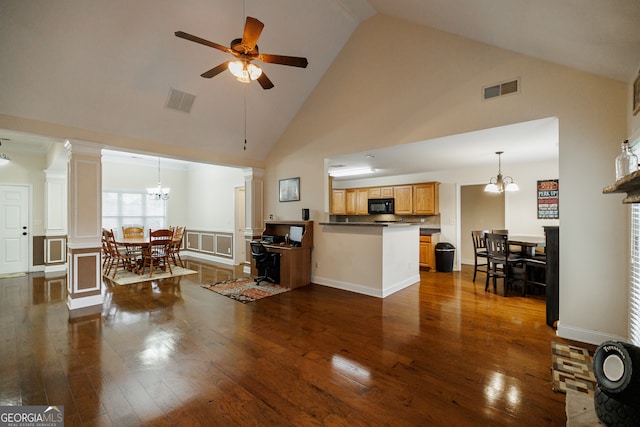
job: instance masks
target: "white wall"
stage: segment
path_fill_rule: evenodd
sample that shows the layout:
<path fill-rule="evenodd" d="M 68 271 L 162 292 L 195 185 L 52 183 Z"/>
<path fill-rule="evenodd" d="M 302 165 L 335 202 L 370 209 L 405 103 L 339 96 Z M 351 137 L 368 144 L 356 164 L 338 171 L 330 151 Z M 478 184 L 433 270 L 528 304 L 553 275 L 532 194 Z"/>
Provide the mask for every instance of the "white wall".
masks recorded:
<path fill-rule="evenodd" d="M 281 218 L 298 218 L 301 207 L 310 208 L 314 220 L 327 219 L 328 195 L 324 158 L 550 117 L 559 119 L 560 236 L 560 309 L 559 336 L 598 343 L 610 337 L 625 337 L 628 333 L 627 310 L 628 208 L 620 205 L 621 195 L 602 195 L 602 188 L 610 184 L 614 177 L 613 161 L 628 130 L 628 84 L 582 72 L 471 41 L 466 39 L 377 14 L 359 26 L 283 135 L 269 157 L 265 177 L 265 210 Z M 520 78 L 522 92 L 489 102 L 481 102 L 481 87 L 514 78 Z M 300 203 L 277 203 L 277 181 L 292 176 L 301 176 L 302 193 Z M 312 272 L 322 276 L 323 260 L 330 256 L 332 244 L 316 226 L 313 256 L 321 265 Z M 528 223 L 512 213 L 507 221 L 509 229 L 522 234 L 539 233 L 541 224 L 530 230 Z M 515 200 L 527 205 L 535 202 L 525 188 Z M 397 58 L 411 58 L 411 66 L 398 73 Z M 554 178 L 552 169 L 531 174 L 531 179 Z M 479 173 L 474 183 L 486 182 L 486 173 Z M 432 176 L 436 181 L 457 182 L 452 178 Z M 585 249 L 595 262 L 585 262 Z"/>
<path fill-rule="evenodd" d="M 135 165 L 110 161 L 103 161 L 102 168 L 102 180 L 103 190 L 125 191 L 124 190 L 146 191 L 147 187 L 156 187 L 158 179 L 158 167 Z M 183 168 L 176 169 L 171 167 L 163 166 L 160 172 L 160 179 L 163 187 L 167 187 L 171 189 L 167 207 L 167 225 L 185 225 L 188 219 L 186 207 L 189 199 L 187 190 L 187 170 Z"/>
<path fill-rule="evenodd" d="M 244 177 L 242 169 L 219 166 L 193 164 L 187 175 L 186 184 L 187 203 L 185 207 L 187 223 L 191 229 L 234 232 L 234 187 L 244 187 Z"/>
<path fill-rule="evenodd" d="M 171 189 L 168 205 L 168 225 L 185 225 L 190 229 L 230 232 L 234 232 L 234 187 L 244 187 L 244 179 L 242 169 L 229 167 L 194 163 L 190 163 L 179 166 L 165 166 L 161 167 L 160 179 L 163 187 L 167 187 Z M 156 185 L 158 177 L 157 167 L 137 166 L 104 161 L 102 169 L 103 175 L 103 189 L 116 190 L 145 190 Z"/>

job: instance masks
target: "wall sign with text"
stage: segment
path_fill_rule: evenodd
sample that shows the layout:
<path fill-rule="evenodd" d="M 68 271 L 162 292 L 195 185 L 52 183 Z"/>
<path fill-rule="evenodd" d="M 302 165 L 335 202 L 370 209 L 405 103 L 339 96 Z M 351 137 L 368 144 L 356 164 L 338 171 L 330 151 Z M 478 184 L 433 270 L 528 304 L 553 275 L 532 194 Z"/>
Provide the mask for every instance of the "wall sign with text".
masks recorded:
<path fill-rule="evenodd" d="M 558 185 L 558 179 L 553 179 L 551 180 L 541 180 L 537 181 L 537 201 L 538 219 L 559 219 L 559 206 L 558 202 L 559 198 Z"/>

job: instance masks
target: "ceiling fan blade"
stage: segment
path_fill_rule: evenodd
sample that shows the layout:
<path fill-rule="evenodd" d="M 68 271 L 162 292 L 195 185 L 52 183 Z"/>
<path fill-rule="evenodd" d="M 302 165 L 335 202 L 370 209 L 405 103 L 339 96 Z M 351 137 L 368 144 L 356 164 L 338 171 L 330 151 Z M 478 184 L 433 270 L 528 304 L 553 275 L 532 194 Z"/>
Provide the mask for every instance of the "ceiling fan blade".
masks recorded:
<path fill-rule="evenodd" d="M 223 52 L 232 53 L 228 47 L 212 42 L 190 34 L 186 33 L 182 31 L 175 31 L 175 36 L 207 46 L 223 51 Z"/>
<path fill-rule="evenodd" d="M 228 69 L 228 65 L 230 61 L 227 61 L 201 74 L 202 77 L 207 78 L 211 78 Z"/>
<path fill-rule="evenodd" d="M 261 33 L 264 26 L 262 22 L 255 18 L 251 17 L 247 17 L 242 38 L 242 44 L 248 52 L 249 51 L 253 50 L 259 38 Z"/>
<path fill-rule="evenodd" d="M 274 87 L 274 85 L 271 81 L 266 75 L 263 70 L 261 75 L 259 76 L 257 80 L 264 90 L 269 89 L 270 89 Z"/>
<path fill-rule="evenodd" d="M 303 57 L 298 57 L 278 55 L 266 54 L 261 54 L 256 58 L 262 62 L 271 63 L 292 66 L 303 68 L 307 67 L 308 63 L 307 59 Z"/>

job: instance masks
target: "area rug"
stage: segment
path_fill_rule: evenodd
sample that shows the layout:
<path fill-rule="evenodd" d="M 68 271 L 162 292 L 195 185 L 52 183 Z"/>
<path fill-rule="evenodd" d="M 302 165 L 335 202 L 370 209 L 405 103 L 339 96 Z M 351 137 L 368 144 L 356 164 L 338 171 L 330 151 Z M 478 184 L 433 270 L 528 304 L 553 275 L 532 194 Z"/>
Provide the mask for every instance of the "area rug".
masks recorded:
<path fill-rule="evenodd" d="M 593 371 L 593 364 L 592 357 L 587 349 L 560 343 L 552 342 L 552 360 L 553 390 L 558 392 L 565 393 L 569 390 L 573 390 L 593 396 L 596 384 L 596 380 Z"/>
<path fill-rule="evenodd" d="M 289 291 L 290 288 L 266 282 L 261 282 L 260 286 L 254 282 L 253 278 L 247 277 L 220 282 L 210 285 L 202 285 L 202 287 L 242 303 L 249 303 L 260 299 Z"/>
<path fill-rule="evenodd" d="M 195 271 L 180 267 L 172 267 L 172 274 L 168 271 L 164 272 L 160 271 L 154 271 L 153 276 L 150 278 L 148 272 L 142 275 L 136 274 L 135 272 L 131 272 L 120 270 L 117 273 L 115 279 L 110 278 L 114 274 L 111 272 L 109 276 L 102 276 L 119 285 L 126 285 L 148 281 L 157 280 L 188 275 L 198 273 Z"/>
<path fill-rule="evenodd" d="M 586 349 L 562 343 L 552 342 L 552 363 L 553 391 L 566 394 L 565 409 L 567 420 L 566 425 L 574 427 L 583 426 L 593 426 L 602 425 L 595 412 L 594 403 L 594 393 L 596 381 L 593 371 L 593 361 L 591 353 Z"/>

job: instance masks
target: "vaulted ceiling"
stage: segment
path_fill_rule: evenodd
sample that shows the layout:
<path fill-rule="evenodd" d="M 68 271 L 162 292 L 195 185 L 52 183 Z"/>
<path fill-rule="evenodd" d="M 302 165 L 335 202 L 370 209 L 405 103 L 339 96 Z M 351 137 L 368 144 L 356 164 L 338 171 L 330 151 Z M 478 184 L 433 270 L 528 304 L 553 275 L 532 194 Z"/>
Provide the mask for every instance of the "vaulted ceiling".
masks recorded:
<path fill-rule="evenodd" d="M 113 136 L 113 149 L 122 141 L 144 141 L 156 143 L 159 152 L 170 152 L 169 146 L 206 152 L 221 163 L 244 165 L 263 161 L 355 29 L 363 21 L 378 12 L 483 42 L 626 82 L 632 81 L 640 65 L 640 1 L 634 0 L 296 0 L 245 1 L 233 0 L 186 0 L 179 2 L 164 0 L 101 0 L 89 2 L 78 0 L 35 1 L 3 0 L 0 24 L 0 114 Z M 307 69 L 259 63 L 276 87 L 265 91 L 256 83 L 242 84 L 226 71 L 209 80 L 199 74 L 229 59 L 229 54 L 173 36 L 178 29 L 225 46 L 242 35 L 245 15 L 259 18 L 265 25 L 258 43 L 261 52 L 306 57 L 309 62 Z M 189 114 L 166 107 L 172 88 L 196 96 Z M 3 151 L 28 140 L 19 133 L 0 130 L 0 138 L 8 134 L 12 141 L 2 146 Z"/>

